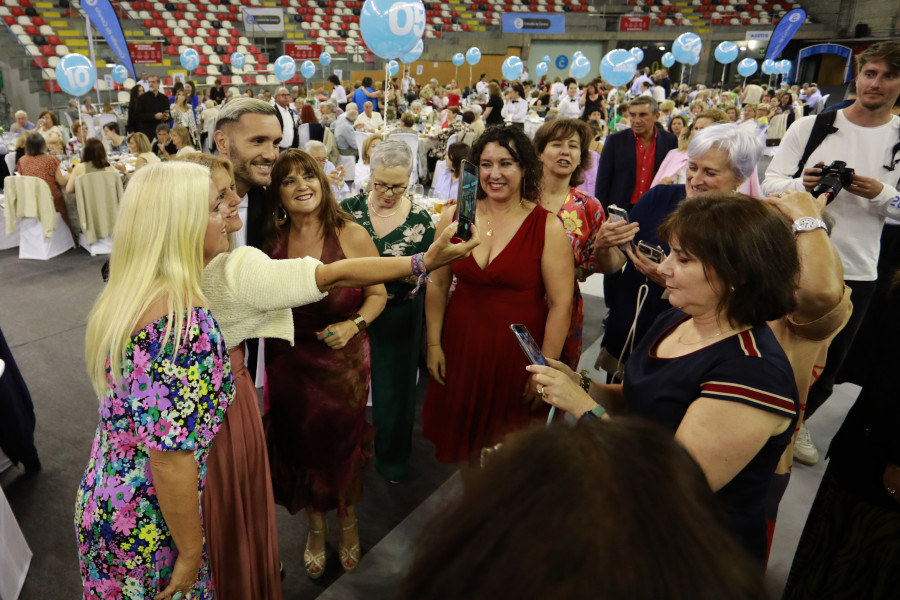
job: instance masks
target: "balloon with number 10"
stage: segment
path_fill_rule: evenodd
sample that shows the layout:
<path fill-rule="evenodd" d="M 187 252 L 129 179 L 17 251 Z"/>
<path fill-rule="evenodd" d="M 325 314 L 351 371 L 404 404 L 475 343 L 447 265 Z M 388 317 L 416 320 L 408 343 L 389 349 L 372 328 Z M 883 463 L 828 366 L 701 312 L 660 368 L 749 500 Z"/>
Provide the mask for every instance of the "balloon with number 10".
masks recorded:
<path fill-rule="evenodd" d="M 88 58 L 82 55 L 72 53 L 61 58 L 56 68 L 57 81 L 63 91 L 73 96 L 83 96 L 91 90 L 96 80 L 96 71 L 94 66 Z"/>

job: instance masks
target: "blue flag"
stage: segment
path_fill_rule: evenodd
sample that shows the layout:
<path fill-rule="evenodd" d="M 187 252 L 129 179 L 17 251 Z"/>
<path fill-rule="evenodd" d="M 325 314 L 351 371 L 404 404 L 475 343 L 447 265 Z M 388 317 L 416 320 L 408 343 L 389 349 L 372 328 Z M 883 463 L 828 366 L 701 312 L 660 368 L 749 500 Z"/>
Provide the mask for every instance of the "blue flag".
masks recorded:
<path fill-rule="evenodd" d="M 783 17 L 774 30 L 769 42 L 765 59 L 768 60 L 775 60 L 781 53 L 807 18 L 804 10 L 799 8 L 790 11 Z"/>
<path fill-rule="evenodd" d="M 109 0 L 83 0 L 81 5 L 93 26 L 99 30 L 115 54 L 134 78 L 135 72 L 123 31 L 113 8 Z"/>

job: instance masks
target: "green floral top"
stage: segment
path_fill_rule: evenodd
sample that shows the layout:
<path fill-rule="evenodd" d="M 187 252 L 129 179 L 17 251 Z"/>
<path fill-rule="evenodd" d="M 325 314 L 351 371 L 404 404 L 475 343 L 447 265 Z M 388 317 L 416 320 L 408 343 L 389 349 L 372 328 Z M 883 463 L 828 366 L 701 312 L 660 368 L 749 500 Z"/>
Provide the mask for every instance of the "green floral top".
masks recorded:
<path fill-rule="evenodd" d="M 411 256 L 427 250 L 434 240 L 435 228 L 431 217 L 427 210 L 413 203 L 405 222 L 380 239 L 375 233 L 367 207 L 367 194 L 360 194 L 341 201 L 341 207 L 353 216 L 355 220 L 367 230 L 372 237 L 380 255 L 384 257 Z M 416 285 L 405 280 L 387 283 L 388 306 L 400 304 L 410 299 L 410 293 Z"/>

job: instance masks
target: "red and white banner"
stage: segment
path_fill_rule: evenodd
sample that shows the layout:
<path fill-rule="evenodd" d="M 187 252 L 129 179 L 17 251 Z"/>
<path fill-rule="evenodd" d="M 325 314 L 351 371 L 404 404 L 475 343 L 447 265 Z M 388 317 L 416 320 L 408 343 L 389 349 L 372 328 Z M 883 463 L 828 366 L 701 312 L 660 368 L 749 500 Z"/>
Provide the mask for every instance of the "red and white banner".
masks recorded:
<path fill-rule="evenodd" d="M 649 31 L 650 25 L 650 16 L 620 16 L 619 31 Z"/>
<path fill-rule="evenodd" d="M 317 44 L 301 44 L 284 42 L 284 54 L 296 60 L 318 60 L 322 50 L 321 45 Z"/>
<path fill-rule="evenodd" d="M 131 56 L 133 63 L 138 64 L 158 64 L 162 63 L 162 42 L 147 42 L 145 43 L 128 43 L 129 52 Z"/>

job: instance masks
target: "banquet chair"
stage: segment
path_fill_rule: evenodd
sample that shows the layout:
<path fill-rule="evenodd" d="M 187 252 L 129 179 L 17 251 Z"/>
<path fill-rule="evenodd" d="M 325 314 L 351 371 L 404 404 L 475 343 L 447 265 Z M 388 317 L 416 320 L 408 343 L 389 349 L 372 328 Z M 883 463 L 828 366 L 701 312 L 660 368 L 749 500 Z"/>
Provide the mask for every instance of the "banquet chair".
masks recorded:
<path fill-rule="evenodd" d="M 298 130 L 299 141 L 298 142 L 298 148 L 305 150 L 307 142 L 310 140 L 309 125 L 308 123 L 303 123 L 299 125 Z"/>
<path fill-rule="evenodd" d="M 373 134 L 363 131 L 355 131 L 354 135 L 357 146 L 359 158 L 359 162 L 363 162 L 363 146 L 366 138 Z"/>
<path fill-rule="evenodd" d="M 29 547 L 20 527 L 3 491 L 0 488 L 0 553 L 3 557 L 3 566 L 0 570 L 0 598 L 13 600 L 18 598 L 28 573 L 33 554 Z M 3 369 L 0 365 L 0 374 L 2 374 Z M 0 360 L 2 366 L 4 361 Z"/>
<path fill-rule="evenodd" d="M 16 154 L 14 148 L 5 155 L 5 161 L 7 165 L 9 172 L 11 176 L 15 173 L 16 167 Z"/>
<path fill-rule="evenodd" d="M 118 117 L 113 114 L 100 114 L 95 117 L 95 122 L 97 129 L 97 135 L 102 138 L 103 133 L 102 129 L 105 124 L 110 123 L 118 123 Z"/>
<path fill-rule="evenodd" d="M 5 230 L 8 235 L 14 231 L 18 221 L 19 233 L 19 259 L 47 260 L 63 253 L 76 246 L 71 233 L 59 213 L 55 210 L 49 185 L 43 179 L 27 176 L 12 176 L 5 179 L 6 217 Z"/>
<path fill-rule="evenodd" d="M 79 222 L 82 230 L 78 237 L 79 245 L 83 247 L 93 256 L 100 254 L 110 254 L 112 247 L 112 235 L 119 204 L 123 193 L 123 187 L 120 174 L 115 172 L 97 172 L 81 175 L 75 179 L 75 193 Z"/>
<path fill-rule="evenodd" d="M 19 246 L 19 240 L 20 236 L 18 223 L 15 224 L 12 234 L 7 234 L 5 224 L 6 217 L 5 204 L 5 199 L 3 195 L 0 195 L 0 250 L 10 249 Z"/>
<path fill-rule="evenodd" d="M 355 171 L 357 159 L 351 155 L 340 155 L 339 161 L 339 165 L 344 167 L 345 171 L 345 181 L 351 181 L 355 180 Z"/>

